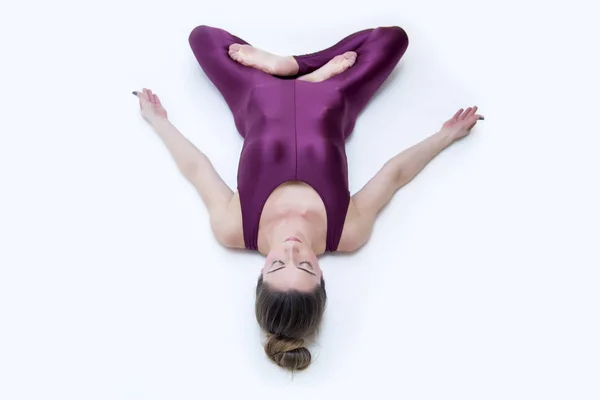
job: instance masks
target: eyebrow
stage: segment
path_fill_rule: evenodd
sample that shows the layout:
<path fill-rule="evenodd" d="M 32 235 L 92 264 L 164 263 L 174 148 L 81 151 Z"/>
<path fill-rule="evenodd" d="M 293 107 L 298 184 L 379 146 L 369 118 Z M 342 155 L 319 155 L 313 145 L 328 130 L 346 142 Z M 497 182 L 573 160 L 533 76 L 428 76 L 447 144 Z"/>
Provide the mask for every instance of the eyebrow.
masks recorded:
<path fill-rule="evenodd" d="M 300 267 L 297 267 L 297 268 L 306 272 L 312 275 L 316 276 L 316 274 L 311 271 L 308 270 Z M 275 272 L 284 268 L 286 267 L 284 266 L 282 266 L 268 272 L 266 273 L 269 274 Z"/>

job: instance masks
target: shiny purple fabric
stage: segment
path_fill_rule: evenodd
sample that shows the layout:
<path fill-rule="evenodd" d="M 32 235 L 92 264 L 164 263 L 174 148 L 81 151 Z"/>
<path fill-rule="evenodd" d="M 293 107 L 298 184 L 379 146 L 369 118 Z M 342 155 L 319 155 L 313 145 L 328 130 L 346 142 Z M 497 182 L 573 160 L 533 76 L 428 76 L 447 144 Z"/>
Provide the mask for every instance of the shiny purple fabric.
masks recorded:
<path fill-rule="evenodd" d="M 350 199 L 345 148 L 345 140 L 351 134 L 358 116 L 376 91 L 391 73 L 407 49 L 408 37 L 401 27 L 382 27 L 360 31 L 347 37 L 328 49 L 312 54 L 295 56 L 300 68 L 295 77 L 276 77 L 256 69 L 243 66 L 229 57 L 228 50 L 230 44 L 247 42 L 221 29 L 207 26 L 198 26 L 191 33 L 189 39 L 192 50 L 202 69 L 220 92 L 231 110 L 238 131 L 245 140 L 239 162 L 237 182 L 241 205 L 245 246 L 256 251 L 260 217 L 267 198 L 281 184 L 288 181 L 301 181 L 312 187 L 321 197 L 327 213 L 327 251 L 335 251 L 339 244 Z M 315 84 L 294 79 L 318 69 L 336 56 L 354 50 L 357 54 L 356 64 L 345 72 L 323 82 Z"/>

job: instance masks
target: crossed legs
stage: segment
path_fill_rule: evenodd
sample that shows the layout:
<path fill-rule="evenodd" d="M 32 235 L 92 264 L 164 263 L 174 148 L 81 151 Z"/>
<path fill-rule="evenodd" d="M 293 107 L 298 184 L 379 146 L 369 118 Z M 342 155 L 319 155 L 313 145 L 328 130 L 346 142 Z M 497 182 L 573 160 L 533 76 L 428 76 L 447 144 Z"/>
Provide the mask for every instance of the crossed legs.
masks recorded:
<path fill-rule="evenodd" d="M 279 56 L 246 44 L 235 43 L 229 47 L 229 56 L 234 60 L 245 66 L 255 68 L 272 75 L 283 77 L 294 76 L 298 74 L 300 67 L 294 56 Z M 357 55 L 354 51 L 347 51 L 332 58 L 325 64 L 314 71 L 297 77 L 298 80 L 310 82 L 321 82 L 326 80 L 345 71 L 354 65 Z"/>
<path fill-rule="evenodd" d="M 368 29 L 350 35 L 329 48 L 312 54 L 296 56 L 281 57 L 253 47 L 242 39 L 222 29 L 205 26 L 198 26 L 190 34 L 189 41 L 193 52 L 201 67 L 220 92 L 234 113 L 241 108 L 251 90 L 255 87 L 273 82 L 277 75 L 312 82 L 322 82 L 343 92 L 349 106 L 347 118 L 355 118 L 396 66 L 408 47 L 408 38 L 404 30 L 397 26 Z"/>

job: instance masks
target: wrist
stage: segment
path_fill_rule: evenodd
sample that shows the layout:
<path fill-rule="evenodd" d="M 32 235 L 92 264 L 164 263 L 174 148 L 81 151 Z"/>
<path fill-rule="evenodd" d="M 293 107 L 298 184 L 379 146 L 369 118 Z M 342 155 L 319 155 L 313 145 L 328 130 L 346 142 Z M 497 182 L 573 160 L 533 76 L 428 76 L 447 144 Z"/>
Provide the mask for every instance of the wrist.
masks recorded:
<path fill-rule="evenodd" d="M 149 121 L 151 125 L 155 130 L 159 130 L 162 128 L 166 127 L 171 126 L 171 124 L 169 120 L 165 117 L 156 117 L 149 119 Z"/>
<path fill-rule="evenodd" d="M 454 134 L 443 129 L 436 134 L 441 142 L 446 147 L 450 146 L 456 139 Z"/>

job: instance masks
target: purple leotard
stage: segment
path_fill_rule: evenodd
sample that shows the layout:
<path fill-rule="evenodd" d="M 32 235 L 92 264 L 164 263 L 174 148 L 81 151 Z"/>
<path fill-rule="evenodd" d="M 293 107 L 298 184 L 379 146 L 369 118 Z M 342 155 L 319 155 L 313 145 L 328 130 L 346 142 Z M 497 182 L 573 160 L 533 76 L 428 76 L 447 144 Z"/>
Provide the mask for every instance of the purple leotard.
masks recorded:
<path fill-rule="evenodd" d="M 358 115 L 398 63 L 408 46 L 408 39 L 404 29 L 397 27 L 382 27 L 360 31 L 347 37 L 328 49 L 308 55 L 294 56 L 299 65 L 299 73 L 293 77 L 275 77 L 259 70 L 241 65 L 229 57 L 228 48 L 233 43 L 249 44 L 243 40 L 219 28 L 198 25 L 191 33 L 189 39 L 192 50 L 202 69 L 221 93 L 232 112 L 237 129 L 245 140 L 240 157 L 237 182 L 241 206 L 245 247 L 256 251 L 261 213 L 269 196 L 278 186 L 287 181 L 301 181 L 312 187 L 323 200 L 327 216 L 326 251 L 335 251 L 339 244 L 350 200 L 345 141 L 352 131 Z M 348 70 L 319 84 L 293 79 L 322 67 L 334 57 L 348 51 L 357 52 L 357 62 Z"/>

